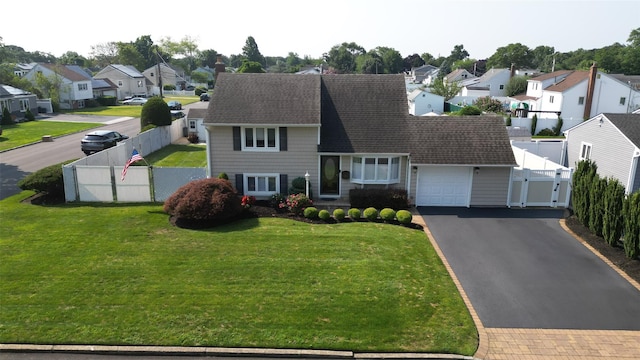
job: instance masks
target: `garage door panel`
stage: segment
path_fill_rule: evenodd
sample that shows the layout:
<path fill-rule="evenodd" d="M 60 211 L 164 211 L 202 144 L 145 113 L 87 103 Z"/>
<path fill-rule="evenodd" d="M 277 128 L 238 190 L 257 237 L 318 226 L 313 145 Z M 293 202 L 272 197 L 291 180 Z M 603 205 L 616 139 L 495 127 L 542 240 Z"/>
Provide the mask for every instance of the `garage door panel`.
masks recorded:
<path fill-rule="evenodd" d="M 471 170 L 467 167 L 425 167 L 420 169 L 418 177 L 416 204 L 420 206 L 468 206 L 471 182 Z"/>

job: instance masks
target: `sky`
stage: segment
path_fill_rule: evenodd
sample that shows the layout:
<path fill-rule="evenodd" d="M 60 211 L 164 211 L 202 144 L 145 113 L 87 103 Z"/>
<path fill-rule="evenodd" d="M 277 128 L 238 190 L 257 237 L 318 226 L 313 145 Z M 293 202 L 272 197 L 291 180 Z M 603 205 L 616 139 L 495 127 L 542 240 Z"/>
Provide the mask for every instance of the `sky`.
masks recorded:
<path fill-rule="evenodd" d="M 148 34 L 156 45 L 163 39 L 178 41 L 188 37 L 202 50 L 213 50 L 226 56 L 240 54 L 249 36 L 254 38 L 262 55 L 286 57 L 291 51 L 301 57 L 319 58 L 334 46 L 346 42 L 354 42 L 369 51 L 379 46 L 394 48 L 403 56 L 428 53 L 435 57 L 448 56 L 456 45 L 462 45 L 473 59 L 487 59 L 499 48 L 517 42 L 532 49 L 541 45 L 554 47 L 559 52 L 599 48 L 618 43 L 625 44 L 632 30 L 640 27 L 640 0 L 617 1 L 571 0 L 416 0 L 412 1 L 384 0 L 326 0 L 314 2 L 288 0 L 270 1 L 244 0 L 240 2 L 202 1 L 137 1 L 111 0 L 104 2 L 69 0 L 32 0 L 18 13 L 14 12 L 0 21 L 0 35 L 3 44 L 18 46 L 29 52 L 40 51 L 59 57 L 69 50 L 89 58 L 93 46 L 114 42 L 131 42 Z"/>

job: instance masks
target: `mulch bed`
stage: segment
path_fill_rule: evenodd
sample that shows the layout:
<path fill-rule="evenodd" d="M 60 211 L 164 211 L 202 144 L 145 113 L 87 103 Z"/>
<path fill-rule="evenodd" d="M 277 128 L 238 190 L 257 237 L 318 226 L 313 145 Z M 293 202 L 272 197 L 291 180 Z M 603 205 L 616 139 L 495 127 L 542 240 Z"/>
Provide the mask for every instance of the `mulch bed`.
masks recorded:
<path fill-rule="evenodd" d="M 622 244 L 620 243 L 613 247 L 608 245 L 602 238 L 591 233 L 590 230 L 579 222 L 574 215 L 569 215 L 565 220 L 565 224 L 577 235 L 585 242 L 595 249 L 603 256 L 637 282 L 640 283 L 640 259 L 630 259 L 626 257 Z M 318 219 L 308 219 L 302 216 L 297 216 L 284 211 L 279 211 L 272 207 L 261 204 L 256 204 L 242 214 L 241 218 L 273 217 L 284 218 L 309 223 L 318 224 L 337 223 L 333 218 L 329 221 L 325 221 Z M 188 222 L 180 219 L 170 218 L 170 221 L 173 225 L 185 228 L 200 229 L 209 228 L 228 222 L 213 223 L 209 221 L 205 223 L 199 222 Z M 64 199 L 51 199 L 42 194 L 37 194 L 23 201 L 37 205 L 51 205 L 60 203 L 64 203 Z M 393 224 L 415 229 L 422 230 L 422 226 L 418 224 L 402 225 L 397 222 L 391 222 Z M 348 217 L 343 222 L 353 222 Z M 366 222 L 366 219 L 360 219 L 361 222 Z"/>

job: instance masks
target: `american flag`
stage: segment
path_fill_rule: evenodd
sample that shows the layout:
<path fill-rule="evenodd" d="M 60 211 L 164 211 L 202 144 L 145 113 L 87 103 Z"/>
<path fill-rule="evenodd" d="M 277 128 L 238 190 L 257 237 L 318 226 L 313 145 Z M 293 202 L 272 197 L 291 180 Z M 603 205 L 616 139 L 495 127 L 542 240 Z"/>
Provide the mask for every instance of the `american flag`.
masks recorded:
<path fill-rule="evenodd" d="M 142 156 L 138 153 L 138 152 L 134 147 L 131 158 L 127 161 L 122 171 L 121 176 L 121 181 L 124 181 L 129 166 L 133 163 L 137 161 L 144 160 Z"/>

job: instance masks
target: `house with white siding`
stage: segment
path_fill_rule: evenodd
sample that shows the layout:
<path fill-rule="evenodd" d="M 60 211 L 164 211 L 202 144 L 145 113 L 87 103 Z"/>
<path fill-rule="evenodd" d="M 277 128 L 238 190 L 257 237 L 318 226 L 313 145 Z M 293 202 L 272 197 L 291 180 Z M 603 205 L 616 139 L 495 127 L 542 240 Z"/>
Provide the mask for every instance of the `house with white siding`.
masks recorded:
<path fill-rule="evenodd" d="M 117 86 L 117 99 L 122 100 L 127 97 L 140 96 L 148 97 L 151 93 L 145 76 L 134 67 L 129 65 L 115 64 L 107 66 L 94 75 L 94 79 L 104 79 L 109 81 Z"/>
<path fill-rule="evenodd" d="M 442 114 L 444 110 L 445 97 L 435 94 L 423 89 L 415 89 L 408 94 L 409 113 L 412 115 L 421 116 L 427 114 Z"/>
<path fill-rule="evenodd" d="M 581 160 L 592 160 L 597 166 L 597 172 L 602 177 L 612 177 L 620 181 L 625 187 L 627 195 L 640 190 L 640 114 L 624 114 L 602 113 L 565 131 L 566 141 L 566 153 L 567 165 L 573 167 Z"/>
<path fill-rule="evenodd" d="M 227 173 L 240 194 L 266 198 L 276 193 L 286 194 L 293 179 L 309 174 L 311 188 L 315 199 L 348 202 L 350 189 L 360 188 L 393 188 L 406 190 L 413 206 L 508 206 L 511 170 L 517 165 L 502 117 L 492 116 L 457 117 L 415 117 L 408 112 L 404 75 L 336 75 L 244 74 L 220 73 L 203 123 L 207 130 L 208 174 Z"/>
<path fill-rule="evenodd" d="M 31 82 L 35 83 L 38 76 L 43 76 L 48 79 L 53 83 L 59 85 L 59 105 L 61 109 L 76 109 L 85 107 L 85 100 L 93 98 L 92 79 L 89 74 L 77 65 L 64 65 L 44 63 L 37 63 L 23 76 Z"/>

